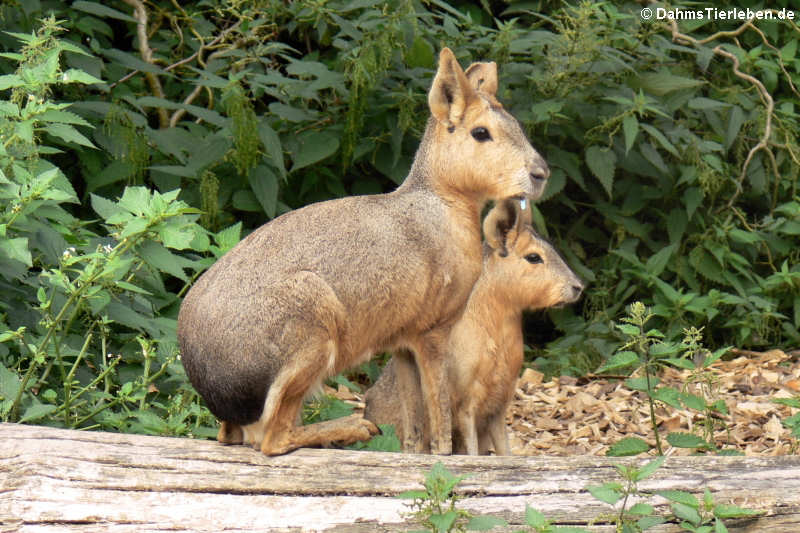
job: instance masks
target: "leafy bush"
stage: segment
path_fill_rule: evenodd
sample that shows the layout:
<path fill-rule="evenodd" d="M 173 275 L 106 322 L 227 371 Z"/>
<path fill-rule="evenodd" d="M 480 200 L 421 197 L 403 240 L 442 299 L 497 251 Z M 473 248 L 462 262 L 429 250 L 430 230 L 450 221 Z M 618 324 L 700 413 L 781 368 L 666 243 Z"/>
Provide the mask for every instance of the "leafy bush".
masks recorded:
<path fill-rule="evenodd" d="M 143 187 L 128 187 L 118 202 L 91 195 L 91 205 L 104 222 L 98 233 L 89 228 L 94 225 L 70 215 L 66 205 L 79 202 L 74 189 L 61 170 L 44 158 L 61 151 L 40 139 L 58 139 L 94 148 L 93 143 L 74 127 L 90 125 L 69 109 L 69 104 L 50 101 L 49 92 L 59 84 L 95 83 L 101 81 L 79 69 L 60 70 L 62 52 L 84 53 L 56 36 L 61 27 L 50 17 L 36 34 L 16 34 L 25 44 L 20 53 L 8 55 L 19 64 L 15 73 L 0 77 L 3 88 L 12 88 L 9 100 L 2 102 L 2 149 L 0 153 L 0 196 L 5 206 L 0 218 L 0 281 L 7 296 L 0 305 L 4 313 L 0 349 L 0 418 L 24 422 L 44 421 L 75 428 L 92 426 L 141 432 L 208 435 L 213 421 L 187 384 L 177 358 L 174 311 L 180 298 L 166 289 L 164 277 L 172 276 L 189 283 L 185 269 L 200 271 L 205 262 L 173 255 L 170 249 L 207 251 L 210 243 L 206 232 L 194 222 L 198 210 L 177 199 L 179 190 L 162 194 Z"/>

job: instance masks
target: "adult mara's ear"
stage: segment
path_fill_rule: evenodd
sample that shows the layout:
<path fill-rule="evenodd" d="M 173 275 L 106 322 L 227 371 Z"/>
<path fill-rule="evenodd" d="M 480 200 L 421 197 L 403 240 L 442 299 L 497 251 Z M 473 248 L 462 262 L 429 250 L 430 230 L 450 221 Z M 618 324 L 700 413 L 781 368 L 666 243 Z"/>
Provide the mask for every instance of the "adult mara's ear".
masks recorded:
<path fill-rule="evenodd" d="M 459 124 L 468 105 L 477 96 L 465 74 L 451 50 L 445 47 L 441 51 L 439 57 L 439 66 L 428 95 L 429 107 L 433 116 L 440 122 L 451 127 Z"/>
<path fill-rule="evenodd" d="M 523 225 L 520 204 L 520 200 L 511 198 L 498 202 L 489 212 L 485 218 L 483 224 L 483 229 L 486 242 L 492 249 L 498 251 L 501 257 L 505 257 L 508 253 L 508 243 L 516 238 L 515 235 L 518 234 Z"/>
<path fill-rule="evenodd" d="M 490 96 L 495 96 L 498 86 L 498 81 L 497 66 L 495 62 L 477 62 L 469 66 L 465 72 L 465 74 L 470 83 L 471 87 L 477 91 L 482 92 Z"/>

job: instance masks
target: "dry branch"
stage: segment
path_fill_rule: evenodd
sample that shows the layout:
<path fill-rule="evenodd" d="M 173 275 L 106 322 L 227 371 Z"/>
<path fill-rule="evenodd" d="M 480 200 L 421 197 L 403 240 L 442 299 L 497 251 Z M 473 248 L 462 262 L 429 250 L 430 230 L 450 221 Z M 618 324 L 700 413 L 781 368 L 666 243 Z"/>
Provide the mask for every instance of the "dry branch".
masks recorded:
<path fill-rule="evenodd" d="M 440 459 L 453 473 L 470 475 L 459 486 L 462 507 L 474 513 L 504 517 L 517 529 L 523 522 L 526 503 L 537 508 L 559 523 L 589 526 L 592 531 L 611 532 L 613 527 L 595 519 L 609 514 L 610 508 L 591 497 L 584 487 L 617 479 L 614 464 L 644 461 L 587 457 L 442 457 L 333 450 L 302 450 L 272 459 L 242 446 L 225 447 L 209 441 L 64 430 L 2 423 L 0 437 L 0 531 L 105 531 L 116 532 L 181 531 L 346 531 L 350 532 L 405 531 L 412 528 L 404 501 L 393 496 L 405 490 L 420 489 L 424 474 Z M 728 521 L 729 531 L 797 532 L 800 528 L 800 456 L 768 457 L 670 457 L 654 476 L 639 484 L 644 491 L 679 489 L 701 494 L 707 486 L 719 503 L 732 503 L 766 511 L 766 515 L 750 521 Z M 680 530 L 672 523 L 651 531 L 670 532 Z"/>

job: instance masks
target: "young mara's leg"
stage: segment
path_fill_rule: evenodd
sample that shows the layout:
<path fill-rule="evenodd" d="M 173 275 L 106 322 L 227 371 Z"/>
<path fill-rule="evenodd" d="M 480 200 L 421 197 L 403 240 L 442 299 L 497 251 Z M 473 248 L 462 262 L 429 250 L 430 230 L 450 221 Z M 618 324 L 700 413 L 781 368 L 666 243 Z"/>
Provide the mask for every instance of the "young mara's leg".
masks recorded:
<path fill-rule="evenodd" d="M 447 353 L 446 348 L 449 329 L 443 328 L 428 332 L 422 340 L 413 347 L 421 384 L 423 404 L 426 411 L 431 442 L 431 454 L 450 455 L 452 451 L 452 424 L 450 406 L 450 395 L 447 383 L 446 366 Z"/>
<path fill-rule="evenodd" d="M 467 455 L 479 455 L 478 437 L 474 412 L 468 405 L 466 408 L 461 410 L 455 414 L 455 421 Z"/>
<path fill-rule="evenodd" d="M 494 445 L 495 455 L 511 455 L 509 442 L 505 419 L 506 408 L 505 407 L 495 414 L 490 419 L 488 425 L 488 432 Z"/>
<path fill-rule="evenodd" d="M 402 445 L 404 453 L 424 453 L 429 452 L 429 434 L 425 431 L 426 421 L 426 415 L 422 406 L 422 395 L 419 375 L 413 353 L 405 349 L 399 349 L 393 356 L 391 364 L 391 371 L 394 372 L 396 398 L 392 398 L 392 402 L 396 407 L 400 426 L 397 430 L 402 439 Z"/>

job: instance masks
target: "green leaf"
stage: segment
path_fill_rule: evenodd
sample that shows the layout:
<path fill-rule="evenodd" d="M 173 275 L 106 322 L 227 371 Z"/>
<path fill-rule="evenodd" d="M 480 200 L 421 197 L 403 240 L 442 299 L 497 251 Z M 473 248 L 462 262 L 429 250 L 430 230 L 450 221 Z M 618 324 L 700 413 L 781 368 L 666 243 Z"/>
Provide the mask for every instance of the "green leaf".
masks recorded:
<path fill-rule="evenodd" d="M 430 69 L 435 67 L 435 52 L 433 46 L 425 39 L 421 36 L 417 35 L 405 55 L 407 65 L 411 68 L 415 68 L 420 67 Z"/>
<path fill-rule="evenodd" d="M 645 392 L 654 389 L 660 383 L 660 379 L 654 376 L 650 378 L 650 385 L 648 388 L 648 380 L 646 376 L 644 377 L 629 378 L 625 380 L 625 385 L 629 388 L 633 390 Z"/>
<path fill-rule="evenodd" d="M 697 509 L 699 508 L 699 503 L 696 497 L 692 494 L 688 492 L 676 490 L 665 490 L 663 491 L 657 491 L 656 494 L 672 502 L 680 503 L 691 507 Z"/>
<path fill-rule="evenodd" d="M 690 408 L 698 411 L 702 411 L 706 409 L 707 405 L 705 398 L 694 394 L 688 393 L 683 393 L 679 396 L 681 400 L 687 408 Z"/>
<path fill-rule="evenodd" d="M 526 524 L 532 527 L 536 528 L 540 528 L 548 525 L 549 523 L 544 514 L 527 504 L 526 503 L 525 518 Z"/>
<path fill-rule="evenodd" d="M 93 125 L 80 116 L 69 111 L 54 109 L 49 109 L 36 115 L 36 119 L 41 121 L 80 125 L 83 126 L 94 127 Z"/>
<path fill-rule="evenodd" d="M 57 405 L 39 403 L 38 401 L 25 410 L 23 415 L 18 422 L 22 423 L 27 423 L 39 421 L 57 410 Z"/>
<path fill-rule="evenodd" d="M 171 101 L 166 99 L 148 96 L 144 96 L 136 99 L 136 103 L 141 106 L 157 108 L 172 109 L 182 109 L 195 116 L 216 126 L 223 127 L 228 125 L 229 119 L 228 119 L 216 111 L 194 105 Z"/>
<path fill-rule="evenodd" d="M 472 531 L 487 531 L 499 526 L 508 526 L 508 522 L 500 518 L 487 515 L 479 515 L 471 518 L 467 524 L 465 529 Z"/>
<path fill-rule="evenodd" d="M 220 231 L 213 236 L 220 252 L 220 256 L 235 246 L 241 239 L 242 222 L 238 222 L 237 223 Z"/>
<path fill-rule="evenodd" d="M 591 171 L 598 179 L 607 193 L 609 198 L 612 198 L 612 193 L 614 178 L 614 173 L 617 159 L 615 153 L 610 149 L 594 145 L 587 148 L 585 158 L 587 165 Z"/>
<path fill-rule="evenodd" d="M 654 459 L 638 469 L 638 471 L 633 481 L 640 481 L 645 479 L 651 476 L 656 470 L 662 466 L 666 459 L 663 455 Z"/>
<path fill-rule="evenodd" d="M 665 71 L 658 73 L 649 73 L 641 74 L 638 81 L 643 89 L 652 94 L 658 96 L 663 96 L 671 92 L 684 89 L 694 88 L 705 84 L 705 81 L 674 75 L 669 72 Z"/>
<path fill-rule="evenodd" d="M 0 91 L 5 90 L 16 87 L 25 86 L 25 81 L 21 77 L 14 74 L 9 74 L 0 76 Z"/>
<path fill-rule="evenodd" d="M 730 110 L 725 138 L 725 147 L 726 151 L 730 149 L 732 145 L 739 136 L 741 128 L 745 121 L 744 113 L 740 106 L 734 105 Z"/>
<path fill-rule="evenodd" d="M 115 282 L 115 285 L 124 290 L 141 294 L 148 295 L 152 295 L 152 293 L 131 283 L 120 280 Z"/>
<path fill-rule="evenodd" d="M 21 378 L 14 372 L 5 367 L 3 364 L 0 364 L 0 400 L 13 400 L 19 392 L 21 385 Z"/>
<path fill-rule="evenodd" d="M 272 163 L 278 170 L 283 180 L 285 180 L 287 176 L 284 160 L 282 147 L 280 139 L 278 135 L 266 121 L 259 121 L 258 130 L 259 137 L 266 150 L 266 152 Z"/>
<path fill-rule="evenodd" d="M 739 507 L 735 505 L 719 504 L 714 507 L 713 512 L 714 516 L 720 519 L 740 518 L 756 516 L 766 513 L 762 510 L 756 510 Z"/>
<path fill-rule="evenodd" d="M 71 6 L 72 8 L 95 15 L 101 19 L 106 18 L 111 18 L 133 23 L 136 24 L 137 20 L 131 16 L 125 13 L 98 3 L 80 0 L 76 0 Z"/>
<path fill-rule="evenodd" d="M 679 243 L 673 243 L 663 248 L 649 258 L 646 263 L 646 268 L 649 273 L 657 277 L 661 275 L 664 269 L 669 262 L 673 255 L 678 249 Z"/>
<path fill-rule="evenodd" d="M 615 443 L 606 451 L 606 456 L 611 457 L 621 457 L 632 456 L 644 453 L 650 450 L 650 445 L 646 443 L 643 439 L 636 437 L 626 437 Z"/>
<path fill-rule="evenodd" d="M 248 174 L 248 180 L 253 191 L 264 211 L 269 218 L 274 218 L 277 209 L 278 189 L 278 181 L 277 177 L 270 167 L 264 164 L 260 164 Z"/>
<path fill-rule="evenodd" d="M 428 499 L 428 493 L 423 490 L 412 490 L 410 491 L 405 491 L 396 496 L 396 498 L 401 499 Z"/>
<path fill-rule="evenodd" d="M 696 508 L 682 503 L 674 503 L 670 505 L 675 516 L 681 520 L 685 520 L 696 526 L 701 524 L 702 520 Z"/>
<path fill-rule="evenodd" d="M 712 99 L 704 97 L 696 97 L 691 99 L 688 103 L 688 107 L 691 109 L 704 110 L 728 108 L 731 104 L 717 100 Z"/>
<path fill-rule="evenodd" d="M 675 432 L 667 434 L 667 440 L 669 444 L 677 448 L 696 448 L 711 449 L 712 447 L 702 438 L 696 435 L 689 433 L 683 433 Z"/>
<path fill-rule="evenodd" d="M 679 397 L 680 393 L 675 389 L 670 387 L 661 387 L 654 391 L 651 396 L 654 400 L 659 401 L 677 409 L 683 408 L 679 401 Z"/>
<path fill-rule="evenodd" d="M 794 60 L 798 46 L 798 39 L 795 38 L 791 40 L 785 45 L 780 49 L 780 55 L 781 59 L 784 63 L 788 63 Z"/>
<path fill-rule="evenodd" d="M 647 516 L 640 519 L 636 522 L 642 532 L 648 529 L 657 525 L 663 524 L 667 520 L 661 516 Z"/>
<path fill-rule="evenodd" d="M 638 121 L 634 115 L 627 115 L 623 120 L 623 128 L 626 150 L 626 156 L 635 142 L 638 133 L 639 127 Z"/>
<path fill-rule="evenodd" d="M 592 495 L 595 498 L 611 505 L 616 504 L 623 496 L 620 485 L 617 483 L 607 483 L 600 486 L 588 486 L 587 489 Z"/>
<path fill-rule="evenodd" d="M 139 252 L 142 258 L 152 267 L 160 271 L 168 273 L 185 282 L 189 281 L 182 267 L 187 266 L 187 260 L 173 254 L 161 244 L 152 240 L 148 240 L 139 247 Z"/>
<path fill-rule="evenodd" d="M 685 190 L 683 196 L 683 202 L 686 207 L 687 218 L 690 220 L 698 207 L 703 203 L 703 190 L 697 187 L 692 187 Z"/>
<path fill-rule="evenodd" d="M 7 101 L 0 101 L 0 117 L 9 117 L 18 118 L 20 114 L 19 106 L 15 103 Z"/>
<path fill-rule="evenodd" d="M 373 436 L 368 442 L 358 442 L 346 448 L 350 449 L 398 453 L 402 453 L 402 445 L 395 432 L 394 425 L 378 424 L 380 434 Z"/>
<path fill-rule="evenodd" d="M 0 239 L 0 253 L 11 259 L 18 261 L 29 267 L 33 266 L 31 253 L 29 249 L 27 237 L 19 237 L 17 238 L 6 238 Z"/>
<path fill-rule="evenodd" d="M 123 212 L 123 211 L 118 204 L 112 201 L 94 194 L 90 194 L 90 200 L 92 207 L 96 213 L 106 220 Z"/>
<path fill-rule="evenodd" d="M 649 515 L 653 514 L 655 510 L 653 506 L 648 504 L 642 503 L 635 503 L 627 512 L 633 515 Z"/>
<path fill-rule="evenodd" d="M 602 367 L 595 372 L 599 374 L 607 373 L 626 368 L 639 363 L 639 357 L 635 352 L 629 351 L 623 351 L 615 354 L 610 357 Z"/>
<path fill-rule="evenodd" d="M 99 52 L 110 60 L 116 65 L 122 66 L 132 70 L 138 70 L 144 72 L 159 74 L 165 74 L 160 67 L 147 62 L 132 54 L 121 50 L 110 48 L 101 48 Z"/>
<path fill-rule="evenodd" d="M 72 126 L 68 124 L 58 123 L 51 123 L 40 128 L 48 133 L 67 142 L 73 142 L 77 144 L 91 148 L 97 148 L 91 141 Z"/>
<path fill-rule="evenodd" d="M 430 515 L 429 520 L 434 527 L 434 533 L 446 533 L 450 531 L 458 517 L 457 511 L 450 510 L 442 514 L 434 514 Z"/>
<path fill-rule="evenodd" d="M 95 84 L 106 83 L 101 79 L 97 78 L 79 69 L 69 69 L 63 73 L 60 80 L 63 83 L 71 84 L 72 83 L 77 83 L 89 85 Z"/>
<path fill-rule="evenodd" d="M 339 147 L 339 136 L 328 130 L 321 131 L 308 131 L 298 136 L 301 146 L 299 150 L 293 156 L 293 166 L 290 172 L 295 172 L 300 169 L 318 162 L 334 154 Z"/>

